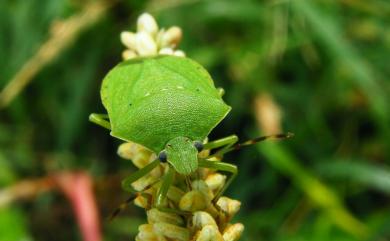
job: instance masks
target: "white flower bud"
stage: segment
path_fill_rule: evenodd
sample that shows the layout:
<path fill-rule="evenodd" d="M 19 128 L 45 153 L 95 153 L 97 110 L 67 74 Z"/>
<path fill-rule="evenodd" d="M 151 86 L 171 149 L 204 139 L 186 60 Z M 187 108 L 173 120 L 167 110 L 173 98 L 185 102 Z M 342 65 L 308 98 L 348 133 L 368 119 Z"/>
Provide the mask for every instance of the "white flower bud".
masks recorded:
<path fill-rule="evenodd" d="M 206 225 L 208 226 L 203 227 L 201 231 L 197 234 L 196 241 L 224 241 L 224 240 L 217 228 L 211 225 Z"/>
<path fill-rule="evenodd" d="M 234 215 L 239 211 L 241 204 L 242 203 L 236 200 L 225 197 L 221 197 L 217 202 L 217 204 L 221 209 L 222 210 L 230 216 L 230 217 Z"/>
<path fill-rule="evenodd" d="M 209 225 L 216 227 L 218 227 L 215 220 L 214 219 L 209 213 L 202 211 L 198 211 L 193 214 L 192 221 L 193 224 L 195 229 L 202 229 L 204 226 Z"/>
<path fill-rule="evenodd" d="M 145 197 L 140 195 L 138 196 L 134 199 L 134 204 L 137 206 L 145 209 L 149 207 L 149 200 Z"/>
<path fill-rule="evenodd" d="M 179 215 L 173 213 L 163 212 L 155 208 L 148 210 L 147 213 L 148 222 L 152 224 L 155 223 L 164 222 L 162 223 L 167 223 L 180 226 L 184 224 L 183 220 L 182 219 Z"/>
<path fill-rule="evenodd" d="M 205 181 L 209 188 L 214 191 L 218 190 L 224 186 L 226 178 L 226 176 L 219 173 L 213 173 L 209 175 L 208 175 Z"/>
<path fill-rule="evenodd" d="M 223 240 L 226 241 L 236 241 L 240 238 L 242 233 L 244 230 L 244 225 L 240 223 L 235 223 L 237 224 L 230 225 L 224 230 L 223 235 Z"/>
<path fill-rule="evenodd" d="M 174 27 L 170 27 L 169 29 L 159 36 L 160 37 L 159 41 L 159 45 L 161 48 L 168 47 L 174 48 L 174 47 L 178 46 L 178 45 L 182 38 L 182 29 L 176 26 L 172 26 Z"/>
<path fill-rule="evenodd" d="M 127 60 L 137 57 L 137 54 L 132 50 L 126 49 L 128 50 L 123 51 L 122 54 L 122 58 L 123 60 Z"/>
<path fill-rule="evenodd" d="M 172 201 L 176 204 L 178 204 L 180 201 L 183 195 L 184 195 L 184 191 L 183 191 L 180 189 L 172 185 L 169 189 L 167 195 L 168 199 Z"/>
<path fill-rule="evenodd" d="M 166 55 L 173 55 L 174 52 L 172 48 L 165 47 L 167 48 L 162 48 L 159 52 L 159 54 Z"/>
<path fill-rule="evenodd" d="M 163 28 L 159 30 L 157 34 L 155 39 L 159 49 L 166 47 L 167 46 L 162 46 L 162 39 L 165 33 L 165 29 Z"/>
<path fill-rule="evenodd" d="M 117 153 L 120 157 L 129 160 L 131 160 L 136 167 L 141 168 L 142 168 L 151 162 L 156 159 L 156 154 L 155 154 L 151 151 L 143 146 L 133 142 L 128 142 L 121 144 L 118 148 Z"/>
<path fill-rule="evenodd" d="M 157 241 L 155 240 L 162 241 L 166 241 L 166 240 L 163 236 L 156 233 L 153 228 L 153 225 L 149 224 L 144 224 L 140 226 L 139 227 L 139 232 L 135 240 L 138 241 Z"/>
<path fill-rule="evenodd" d="M 156 177 L 152 175 L 149 174 L 142 177 L 131 184 L 131 185 L 135 190 L 140 191 L 144 190 L 147 187 L 154 183 L 158 180 L 158 177 Z M 155 168 L 160 168 L 158 167 L 157 167 Z"/>
<path fill-rule="evenodd" d="M 174 51 L 174 54 L 175 56 L 184 57 L 186 56 L 184 52 L 181 50 L 178 50 Z"/>
<path fill-rule="evenodd" d="M 190 234 L 188 229 L 174 225 L 166 223 L 155 223 L 154 222 L 153 227 L 154 232 L 167 238 L 176 240 L 181 241 L 188 241 L 190 238 Z"/>
<path fill-rule="evenodd" d="M 133 158 L 138 151 L 136 147 L 137 146 L 135 143 L 131 142 L 125 142 L 127 143 L 123 143 L 118 147 L 117 152 L 117 153 L 121 158 L 129 160 L 133 159 Z"/>
<path fill-rule="evenodd" d="M 208 206 L 210 202 L 209 201 L 205 194 L 197 190 L 193 190 L 185 194 L 181 199 L 179 203 L 179 208 L 184 211 L 188 211 L 192 212 L 196 211 L 203 210 Z"/>
<path fill-rule="evenodd" d="M 205 158 L 209 156 L 210 154 L 210 150 L 208 149 L 204 149 L 206 150 L 203 150 L 197 155 L 201 158 Z M 204 142 L 204 144 L 206 143 L 208 142 Z"/>
<path fill-rule="evenodd" d="M 140 56 L 148 56 L 157 54 L 157 46 L 155 42 L 151 36 L 145 32 L 140 32 L 136 34 L 136 43 L 137 49 L 136 49 Z"/>
<path fill-rule="evenodd" d="M 158 26 L 153 16 L 147 13 L 142 13 L 144 14 L 140 15 L 137 21 L 137 32 L 145 32 L 149 34 L 154 37 L 157 34 L 158 30 Z"/>
<path fill-rule="evenodd" d="M 153 195 L 156 191 L 155 188 L 152 187 L 144 191 L 142 195 L 137 195 L 137 196 L 134 200 L 134 204 L 139 207 L 146 209 L 150 209 L 150 208 L 152 204 Z"/>
<path fill-rule="evenodd" d="M 126 31 L 122 31 L 120 35 L 121 42 L 128 48 L 132 50 L 136 50 L 136 38 L 134 33 L 132 32 Z"/>
<path fill-rule="evenodd" d="M 193 190 L 197 190 L 201 192 L 211 201 L 214 196 L 212 192 L 208 186 L 205 181 L 201 180 L 196 180 L 191 183 L 191 186 Z"/>

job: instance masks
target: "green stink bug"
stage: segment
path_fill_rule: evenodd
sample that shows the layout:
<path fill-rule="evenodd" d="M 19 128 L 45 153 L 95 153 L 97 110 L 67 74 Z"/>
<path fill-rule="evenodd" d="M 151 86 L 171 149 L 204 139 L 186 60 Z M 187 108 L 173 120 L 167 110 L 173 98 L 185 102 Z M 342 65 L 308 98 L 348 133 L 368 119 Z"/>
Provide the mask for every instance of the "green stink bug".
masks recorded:
<path fill-rule="evenodd" d="M 101 99 L 109 115 L 99 114 L 91 114 L 89 119 L 93 122 L 111 130 L 111 135 L 125 141 L 131 141 L 143 145 L 159 155 L 157 159 L 124 180 L 122 184 L 125 190 L 134 191 L 131 185 L 132 183 L 152 170 L 161 162 L 168 162 L 169 168 L 163 179 L 163 183 L 157 196 L 156 207 L 160 207 L 174 178 L 176 172 L 182 175 L 187 176 L 194 172 L 200 167 L 210 168 L 231 173 L 230 179 L 214 198 L 216 201 L 237 174 L 237 168 L 233 164 L 210 160 L 211 157 L 220 157 L 227 152 L 265 139 L 269 137 L 284 138 L 288 135 L 278 135 L 259 138 L 239 144 L 235 144 L 238 140 L 237 136 L 233 135 L 202 145 L 203 141 L 214 127 L 226 116 L 231 109 L 222 99 L 222 91 L 216 88 L 208 72 L 199 64 L 188 58 L 163 55 L 151 57 L 138 58 L 126 61 L 113 68 L 104 79 L 101 88 Z M 204 149 L 215 149 L 221 148 L 206 159 L 198 158 L 198 152 Z"/>

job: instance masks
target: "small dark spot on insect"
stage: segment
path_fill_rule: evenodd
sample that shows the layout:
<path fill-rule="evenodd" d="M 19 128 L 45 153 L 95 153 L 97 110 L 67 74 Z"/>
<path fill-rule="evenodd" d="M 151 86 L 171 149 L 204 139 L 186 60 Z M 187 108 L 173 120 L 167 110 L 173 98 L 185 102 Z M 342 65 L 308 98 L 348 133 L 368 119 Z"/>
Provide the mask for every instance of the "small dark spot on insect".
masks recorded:
<path fill-rule="evenodd" d="M 132 106 L 132 103 L 129 103 L 129 106 Z"/>
<path fill-rule="evenodd" d="M 201 90 L 198 88 L 195 90 L 199 92 Z"/>
<path fill-rule="evenodd" d="M 202 151 L 204 147 L 202 142 L 198 141 L 195 141 L 194 144 L 195 148 L 199 151 L 198 152 Z"/>
<path fill-rule="evenodd" d="M 168 144 L 167 147 L 170 148 L 173 146 L 170 144 Z"/>
<path fill-rule="evenodd" d="M 158 159 L 161 161 L 159 162 L 163 162 L 163 163 L 167 161 L 167 154 L 165 150 L 164 150 L 160 152 L 158 156 Z"/>

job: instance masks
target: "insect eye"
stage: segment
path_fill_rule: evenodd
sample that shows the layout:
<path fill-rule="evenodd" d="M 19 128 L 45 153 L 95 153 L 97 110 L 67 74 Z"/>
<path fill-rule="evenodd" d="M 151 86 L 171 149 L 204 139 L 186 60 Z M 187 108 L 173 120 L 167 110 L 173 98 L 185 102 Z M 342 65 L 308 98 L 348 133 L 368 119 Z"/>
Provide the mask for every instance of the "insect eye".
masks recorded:
<path fill-rule="evenodd" d="M 164 150 L 160 152 L 158 156 L 158 158 L 160 161 L 161 162 L 165 163 L 167 160 L 167 154 L 165 150 Z"/>
<path fill-rule="evenodd" d="M 198 152 L 202 151 L 204 146 L 203 147 L 203 143 L 199 141 L 195 141 L 194 144 L 195 148 L 199 151 Z"/>

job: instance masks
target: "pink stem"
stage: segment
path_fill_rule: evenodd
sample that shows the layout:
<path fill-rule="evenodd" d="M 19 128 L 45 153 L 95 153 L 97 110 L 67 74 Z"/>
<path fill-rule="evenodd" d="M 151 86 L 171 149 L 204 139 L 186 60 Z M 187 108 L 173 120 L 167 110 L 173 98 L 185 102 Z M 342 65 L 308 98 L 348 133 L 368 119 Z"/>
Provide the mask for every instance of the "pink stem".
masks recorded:
<path fill-rule="evenodd" d="M 102 241 L 100 226 L 100 222 L 99 215 L 97 207 L 93 190 L 92 177 L 91 179 L 90 175 L 84 172 L 75 172 L 71 173 L 67 172 L 59 173 L 54 178 L 60 188 L 64 193 L 71 203 L 84 241 Z"/>

